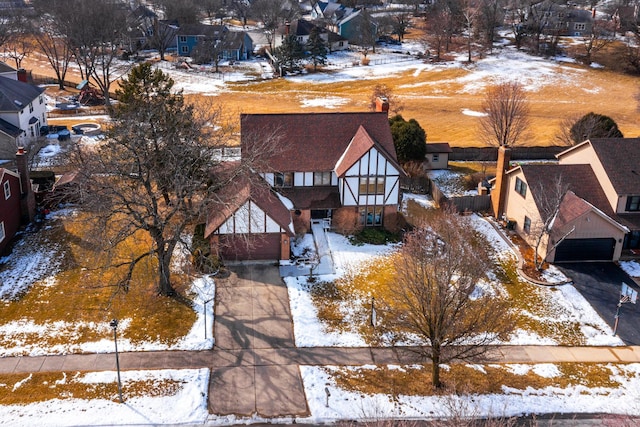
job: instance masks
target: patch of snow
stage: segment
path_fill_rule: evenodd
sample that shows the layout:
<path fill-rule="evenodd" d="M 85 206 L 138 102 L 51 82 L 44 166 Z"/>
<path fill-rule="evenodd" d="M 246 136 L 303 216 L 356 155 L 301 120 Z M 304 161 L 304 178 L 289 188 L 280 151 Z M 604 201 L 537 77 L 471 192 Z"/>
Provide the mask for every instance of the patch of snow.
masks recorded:
<path fill-rule="evenodd" d="M 640 277 L 640 263 L 636 262 L 638 261 L 620 261 L 619 264 L 622 270 L 626 272 L 629 276 L 634 277 Z"/>
<path fill-rule="evenodd" d="M 463 108 L 465 109 L 462 109 L 462 114 L 464 115 L 476 117 L 484 117 L 488 115 L 487 113 L 475 111 L 467 108 Z"/>
<path fill-rule="evenodd" d="M 335 109 L 349 102 L 347 98 L 332 96 L 328 96 L 326 97 L 309 98 L 303 97 L 301 100 L 301 104 L 302 108 L 313 107 L 323 107 L 329 109 Z"/>

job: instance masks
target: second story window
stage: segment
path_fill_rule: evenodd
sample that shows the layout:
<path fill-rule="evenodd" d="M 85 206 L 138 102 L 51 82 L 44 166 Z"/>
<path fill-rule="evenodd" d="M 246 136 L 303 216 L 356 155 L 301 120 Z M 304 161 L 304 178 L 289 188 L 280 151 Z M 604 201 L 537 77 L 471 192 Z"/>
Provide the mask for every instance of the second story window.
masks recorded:
<path fill-rule="evenodd" d="M 527 216 L 525 216 L 524 219 L 523 227 L 523 231 L 528 234 L 530 233 L 531 225 L 531 219 Z"/>
<path fill-rule="evenodd" d="M 515 191 L 524 197 L 526 197 L 527 188 L 527 184 L 519 178 L 516 178 L 515 189 Z"/>
<path fill-rule="evenodd" d="M 370 177 L 360 177 L 359 190 L 360 195 L 385 195 L 385 181 L 384 177 L 368 176 Z"/>
<path fill-rule="evenodd" d="M 186 43 L 187 41 L 187 37 L 185 36 L 179 36 L 179 42 L 182 43 Z"/>
<path fill-rule="evenodd" d="M 291 172 L 285 172 L 283 173 L 276 173 L 274 177 L 274 186 L 277 187 L 287 188 L 293 186 L 293 173 Z"/>
<path fill-rule="evenodd" d="M 3 186 L 4 190 L 5 201 L 11 197 L 11 190 L 10 183 L 9 181 L 5 181 Z"/>
<path fill-rule="evenodd" d="M 327 186 L 331 185 L 331 172 L 314 172 L 313 179 L 313 185 L 316 186 Z"/>
<path fill-rule="evenodd" d="M 575 26 L 575 30 L 581 31 L 586 29 L 586 24 L 582 23 L 576 23 Z"/>
<path fill-rule="evenodd" d="M 627 198 L 626 211 L 640 211 L 640 196 L 628 196 Z"/>
<path fill-rule="evenodd" d="M 34 103 L 30 103 L 29 106 L 29 112 L 32 113 L 34 109 L 33 104 Z"/>

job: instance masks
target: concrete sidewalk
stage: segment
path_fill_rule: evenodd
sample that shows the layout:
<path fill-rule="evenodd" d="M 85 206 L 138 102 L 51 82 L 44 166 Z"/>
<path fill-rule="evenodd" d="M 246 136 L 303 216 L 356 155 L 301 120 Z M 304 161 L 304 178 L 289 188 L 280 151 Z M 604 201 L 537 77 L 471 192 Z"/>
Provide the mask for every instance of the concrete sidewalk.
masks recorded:
<path fill-rule="evenodd" d="M 120 353 L 120 365 L 122 370 L 209 368 L 214 369 L 237 367 L 262 366 L 311 365 L 317 366 L 328 365 L 399 364 L 415 363 L 421 360 L 411 348 L 366 348 L 324 347 L 300 348 L 290 348 L 267 348 L 226 350 L 220 349 L 204 351 L 160 351 L 125 353 Z M 529 346 L 492 346 L 488 353 L 476 361 L 480 363 L 523 363 L 527 364 L 573 362 L 598 363 L 640 363 L 640 346 L 600 347 Z M 100 371 L 115 370 L 115 356 L 112 352 L 102 354 L 85 354 L 42 356 L 31 357 L 25 356 L 0 358 L 0 374 L 39 372 L 82 371 Z"/>

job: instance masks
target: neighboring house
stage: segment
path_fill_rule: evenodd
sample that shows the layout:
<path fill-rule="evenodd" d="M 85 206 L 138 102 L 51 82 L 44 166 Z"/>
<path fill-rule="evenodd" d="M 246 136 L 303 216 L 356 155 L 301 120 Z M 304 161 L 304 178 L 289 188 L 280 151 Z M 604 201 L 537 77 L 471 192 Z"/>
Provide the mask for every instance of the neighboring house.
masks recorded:
<path fill-rule="evenodd" d="M 11 158 L 19 146 L 27 147 L 36 138 L 40 136 L 40 128 L 47 125 L 46 112 L 46 106 L 44 94 L 45 89 L 17 80 L 17 78 L 0 76 L 0 158 Z"/>
<path fill-rule="evenodd" d="M 591 33 L 593 22 L 593 12 L 589 10 L 580 9 L 570 4 L 558 4 L 550 0 L 544 0 L 531 6 L 528 19 L 540 22 L 544 25 L 544 33 L 549 34 L 565 36 L 585 36 Z"/>
<path fill-rule="evenodd" d="M 279 239 L 274 235 L 262 238 L 268 244 L 248 253 L 241 244 L 238 249 L 215 246 L 222 240 L 233 241 L 251 222 L 251 210 L 249 205 L 242 212 L 232 209 L 225 213 L 213 212 L 208 219 L 205 236 L 212 243 L 212 250 L 235 259 L 258 258 L 274 259 L 274 254 L 280 253 L 280 259 L 288 258 L 288 251 L 283 250 L 284 240 L 290 241 L 290 231 L 301 234 L 311 231 L 311 221 L 320 221 L 342 232 L 352 232 L 365 227 L 382 227 L 393 230 L 398 227 L 399 179 L 405 175 L 397 160 L 388 120 L 388 104 L 379 102 L 377 112 L 355 113 L 245 114 L 241 116 L 241 141 L 243 154 L 260 150 L 260 145 L 266 143 L 255 136 L 276 134 L 284 149 L 270 156 L 265 170 L 257 171 L 278 195 L 281 207 L 251 198 L 259 208 L 257 217 L 271 219 L 274 230 L 277 225 L 283 229 L 277 232 Z M 250 190 L 244 190 L 238 201 L 230 204 L 234 207 L 249 201 Z M 293 229 L 285 228 L 286 219 L 282 215 L 283 206 L 288 213 Z M 221 226 L 223 218 L 225 224 L 241 224 L 240 232 L 229 226 Z"/>
<path fill-rule="evenodd" d="M 20 225 L 32 221 L 35 215 L 35 197 L 31 187 L 28 170 L 26 153 L 23 149 L 19 149 L 15 154 L 16 172 L 5 168 L 0 168 L 0 254 L 4 251 L 8 244 L 15 235 L 19 229 Z"/>
<path fill-rule="evenodd" d="M 18 77 L 18 73 L 16 69 L 3 62 L 0 62 L 0 77 L 4 77 L 9 78 L 15 80 L 19 80 Z"/>
<path fill-rule="evenodd" d="M 144 5 L 140 5 L 130 12 L 126 17 L 127 25 L 127 30 L 124 34 L 124 43 L 129 52 L 133 52 L 148 47 L 148 39 L 154 35 L 154 27 L 158 22 L 158 15 L 151 9 Z"/>
<path fill-rule="evenodd" d="M 640 139 L 622 138 L 588 140 L 557 154 L 558 164 L 536 165 L 521 165 L 497 175 L 492 193 L 494 216 L 510 220 L 514 229 L 532 245 L 544 219 L 544 206 L 548 201 L 553 188 L 559 183 L 570 191 L 563 198 L 557 215 L 552 222 L 551 232 L 543 240 L 540 254 L 552 262 L 573 261 L 605 261 L 618 260 L 625 250 L 636 253 L 640 248 L 640 148 Z M 498 170 L 504 170 L 509 161 L 509 149 L 500 148 Z M 498 196 L 503 193 L 502 202 Z"/>
<path fill-rule="evenodd" d="M 426 145 L 426 153 L 425 158 L 426 162 L 425 167 L 427 169 L 447 169 L 448 167 L 449 154 L 453 151 L 452 150 L 447 142 L 435 142 L 429 143 L 429 141 Z"/>
<path fill-rule="evenodd" d="M 17 173 L 0 167 L 0 254 L 3 253 L 7 245 L 18 231 L 21 224 L 21 207 L 20 200 L 21 196 L 20 185 L 20 178 Z"/>
<path fill-rule="evenodd" d="M 253 51 L 253 44 L 251 39 L 247 33 L 230 31 L 225 25 L 218 25 L 194 24 L 192 25 L 181 26 L 176 33 L 176 44 L 178 54 L 182 56 L 191 56 L 194 50 L 198 44 L 206 43 L 210 45 L 212 53 L 216 50 L 222 59 L 233 60 L 241 60 L 248 59 L 251 55 Z"/>
<path fill-rule="evenodd" d="M 349 45 L 348 40 L 338 34 L 323 28 L 319 27 L 312 23 L 303 19 L 299 19 L 280 27 L 277 31 L 278 37 L 275 38 L 275 47 L 279 46 L 287 35 L 295 35 L 297 39 L 302 45 L 306 45 L 308 43 L 310 35 L 314 29 L 318 30 L 321 37 L 325 43 L 328 51 L 331 52 L 348 49 Z"/>
<path fill-rule="evenodd" d="M 378 24 L 374 21 L 365 17 L 361 10 L 357 10 L 336 23 L 335 27 L 337 30 L 336 32 L 350 41 L 355 41 L 363 38 L 362 34 L 365 30 L 370 32 L 370 37 L 363 37 L 367 39 L 375 40 L 378 29 Z"/>
<path fill-rule="evenodd" d="M 314 6 L 311 12 L 312 19 L 326 24 L 327 28 L 333 32 L 350 41 L 356 40 L 360 39 L 364 26 L 369 26 L 371 33 L 371 40 L 375 40 L 378 25 L 374 21 L 366 19 L 362 13 L 362 9 L 349 7 L 343 5 L 334 1 L 327 1 L 319 0 Z"/>

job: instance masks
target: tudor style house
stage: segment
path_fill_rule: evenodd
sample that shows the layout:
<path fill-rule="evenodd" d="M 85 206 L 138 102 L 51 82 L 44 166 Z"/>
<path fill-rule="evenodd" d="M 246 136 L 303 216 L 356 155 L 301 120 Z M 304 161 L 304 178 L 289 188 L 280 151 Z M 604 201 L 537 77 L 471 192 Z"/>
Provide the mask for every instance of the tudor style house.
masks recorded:
<path fill-rule="evenodd" d="M 243 156 L 261 149 L 268 135 L 276 135 L 283 148 L 270 156 L 264 169 L 256 171 L 270 187 L 268 194 L 255 191 L 248 187 L 233 190 L 233 201 L 226 204 L 231 207 L 221 212 L 212 212 L 207 221 L 205 236 L 211 242 L 212 250 L 229 259 L 288 259 L 290 238 L 295 234 L 310 232 L 312 221 L 320 221 L 338 231 L 348 233 L 367 227 L 383 227 L 394 231 L 398 225 L 398 209 L 400 198 L 399 179 L 405 174 L 398 163 L 388 120 L 388 102 L 378 99 L 377 111 L 360 113 L 248 114 L 241 115 L 241 144 Z M 222 242 L 237 242 L 241 234 L 256 234 L 258 243 L 248 250 L 242 245 L 221 245 Z"/>
<path fill-rule="evenodd" d="M 505 172 L 497 174 L 492 194 L 494 216 L 510 220 L 514 230 L 532 245 L 540 226 L 548 217 L 550 210 L 545 207 L 554 188 L 560 187 L 566 191 L 557 211 L 551 222 L 551 232 L 543 238 L 541 255 L 551 262 L 574 261 L 608 261 L 620 259 L 624 252 L 635 253 L 640 249 L 640 169 L 640 138 L 609 138 L 588 140 L 557 154 L 558 163 L 543 165 L 522 165 L 508 169 L 510 148 L 501 147 L 499 151 L 498 170 Z"/>

